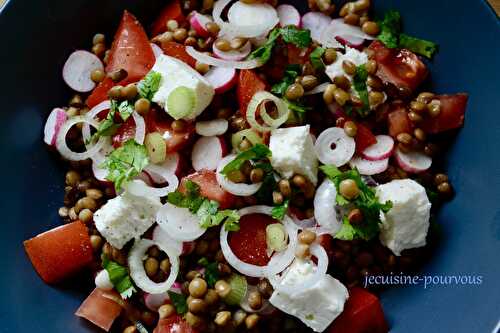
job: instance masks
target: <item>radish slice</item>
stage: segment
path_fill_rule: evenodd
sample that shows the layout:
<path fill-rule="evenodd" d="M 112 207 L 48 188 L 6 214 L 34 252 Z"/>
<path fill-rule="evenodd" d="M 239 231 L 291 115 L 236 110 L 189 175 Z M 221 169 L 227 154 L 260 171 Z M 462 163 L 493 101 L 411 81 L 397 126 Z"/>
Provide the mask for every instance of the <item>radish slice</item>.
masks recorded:
<path fill-rule="evenodd" d="M 348 41 L 353 41 L 359 43 L 360 39 L 367 40 L 372 40 L 375 38 L 367 34 L 362 31 L 360 27 L 356 27 L 345 23 L 342 18 L 332 20 L 328 26 L 322 31 L 319 41 L 324 47 L 339 47 L 339 42 L 337 41 L 337 37 L 340 37 Z"/>
<path fill-rule="evenodd" d="M 376 161 L 385 159 L 391 156 L 394 148 L 394 142 L 393 138 L 387 135 L 377 135 L 376 138 L 377 142 L 364 150 L 361 154 L 364 159 L 372 161 Z"/>
<path fill-rule="evenodd" d="M 230 61 L 212 57 L 204 53 L 199 52 L 189 45 L 187 48 L 186 46 L 186 51 L 191 57 L 195 58 L 199 62 L 213 66 L 240 69 L 251 69 L 259 67 L 263 65 L 258 59 L 254 59 L 245 61 Z"/>
<path fill-rule="evenodd" d="M 210 36 L 210 34 L 206 27 L 207 23 L 213 22 L 213 20 L 207 16 L 201 14 L 195 11 L 194 11 L 189 20 L 192 28 L 195 30 L 198 35 L 205 38 Z"/>
<path fill-rule="evenodd" d="M 414 152 L 406 153 L 403 152 L 399 149 L 395 149 L 395 157 L 398 164 L 403 170 L 412 173 L 420 173 L 430 168 L 432 164 L 432 158 L 420 152 L 412 151 Z"/>
<path fill-rule="evenodd" d="M 156 44 L 154 43 L 150 43 L 152 49 L 156 59 L 157 58 L 159 57 L 159 56 L 164 54 L 162 49 Z"/>
<path fill-rule="evenodd" d="M 225 119 L 213 119 L 215 120 L 203 121 L 198 121 L 195 126 L 196 134 L 203 136 L 214 136 L 223 135 L 228 129 L 228 121 Z"/>
<path fill-rule="evenodd" d="M 279 20 L 279 23 L 281 27 L 287 26 L 289 25 L 293 25 L 300 28 L 301 18 L 300 14 L 294 6 L 287 4 L 283 4 L 281 5 L 280 5 L 276 8 Z"/>
<path fill-rule="evenodd" d="M 96 121 L 82 116 L 76 116 L 67 120 L 61 127 L 58 134 L 56 141 L 56 147 L 60 154 L 65 158 L 72 161 L 78 161 L 87 159 L 93 156 L 100 151 L 103 147 L 105 143 L 106 139 L 105 137 L 100 137 L 97 143 L 91 147 L 87 146 L 87 150 L 81 153 L 73 152 L 67 145 L 66 140 L 66 136 L 70 129 L 75 125 L 79 123 L 87 123 L 96 128 L 100 125 Z"/>
<path fill-rule="evenodd" d="M 320 12 L 307 12 L 302 18 L 302 28 L 311 30 L 311 36 L 315 41 L 319 41 L 324 30 L 328 27 L 332 20 L 330 17 Z"/>
<path fill-rule="evenodd" d="M 91 73 L 95 70 L 104 70 L 104 67 L 100 59 L 92 53 L 87 51 L 80 50 L 72 53 L 64 64 L 62 76 L 64 80 L 69 87 L 74 90 L 80 92 L 89 92 L 96 87 L 95 82 L 91 80 Z"/>
<path fill-rule="evenodd" d="M 145 139 L 146 129 L 144 118 L 135 111 L 131 114 L 134 120 L 136 126 L 134 139 L 137 143 L 141 145 L 143 144 Z"/>
<path fill-rule="evenodd" d="M 181 170 L 181 165 L 180 158 L 179 154 L 175 152 L 176 153 L 170 153 L 166 155 L 165 161 L 161 164 L 155 166 L 156 173 L 151 169 L 143 171 L 146 172 L 154 183 L 158 185 L 166 182 L 162 174 L 167 175 L 178 174 Z"/>
<path fill-rule="evenodd" d="M 331 234 L 336 234 L 340 229 L 342 225 L 342 218 L 337 215 L 336 208 L 336 198 L 337 192 L 335 184 L 328 179 L 325 179 L 316 191 L 314 199 L 314 216 L 317 223 Z"/>
<path fill-rule="evenodd" d="M 183 242 L 178 240 L 174 239 L 158 225 L 154 228 L 152 239 L 156 242 L 163 245 L 164 246 L 171 249 L 173 252 L 180 256 L 182 254 L 183 250 Z"/>
<path fill-rule="evenodd" d="M 365 39 L 359 37 L 349 36 L 345 37 L 347 38 L 343 38 L 339 36 L 338 35 L 335 39 L 343 45 L 346 46 L 353 48 L 355 48 L 361 51 L 362 50 Z"/>
<path fill-rule="evenodd" d="M 161 306 L 167 302 L 170 298 L 168 292 L 164 292 L 164 293 L 157 294 L 153 294 L 145 293 L 144 296 L 144 302 L 146 306 L 147 307 L 152 311 L 157 312 L 160 306 Z M 179 282 L 175 282 L 169 290 L 170 291 L 177 293 L 182 293 L 182 286 Z"/>
<path fill-rule="evenodd" d="M 168 291 L 174 283 L 177 278 L 179 271 L 179 261 L 177 256 L 168 248 L 163 246 L 163 245 L 147 239 L 142 239 L 140 240 L 136 240 L 129 253 L 128 259 L 128 263 L 130 271 L 130 276 L 137 286 L 144 291 L 153 294 L 159 294 Z M 166 253 L 170 261 L 170 274 L 166 281 L 158 283 L 153 282 L 147 275 L 144 268 L 143 260 L 149 248 L 155 245 L 157 245 L 160 249 Z"/>
<path fill-rule="evenodd" d="M 221 173 L 223 169 L 227 164 L 235 159 L 236 155 L 232 154 L 227 156 L 221 160 L 217 168 L 216 173 L 216 177 L 217 181 L 222 188 L 228 192 L 235 195 L 242 196 L 249 196 L 255 194 L 259 190 L 262 185 L 262 182 L 252 184 L 236 183 L 229 180 L 226 176 Z"/>
<path fill-rule="evenodd" d="M 167 203 L 161 207 L 157 214 L 157 221 L 159 226 L 172 238 L 181 241 L 191 241 L 195 240 L 205 233 L 206 229 L 201 227 L 199 224 L 199 217 L 191 213 L 188 209 L 175 206 L 169 203 Z"/>
<path fill-rule="evenodd" d="M 250 41 L 246 42 L 241 48 L 237 50 L 223 51 L 217 48 L 215 43 L 213 43 L 213 53 L 219 58 L 230 61 L 239 61 L 244 59 L 250 54 L 251 50 L 251 45 L 252 45 Z"/>
<path fill-rule="evenodd" d="M 352 168 L 357 168 L 361 175 L 369 175 L 367 176 L 378 174 L 384 172 L 388 168 L 388 164 L 389 160 L 388 158 L 382 160 L 372 161 L 364 159 L 360 157 L 354 157 L 349 163 Z"/>
<path fill-rule="evenodd" d="M 49 115 L 46 122 L 44 129 L 44 142 L 49 145 L 55 146 L 57 136 L 62 126 L 68 118 L 66 113 L 64 109 L 58 108 L 54 108 Z"/>
<path fill-rule="evenodd" d="M 195 170 L 199 171 L 203 169 L 208 170 L 215 170 L 222 159 L 224 155 L 226 149 L 224 148 L 225 144 L 222 140 L 216 136 L 210 136 L 206 137 L 202 137 L 196 141 L 193 147 L 191 155 L 192 165 Z"/>
<path fill-rule="evenodd" d="M 238 77 L 235 69 L 233 68 L 216 67 L 212 67 L 204 76 L 207 81 L 212 85 L 214 89 L 216 94 L 221 94 L 229 90 L 235 86 L 238 80 Z"/>
<path fill-rule="evenodd" d="M 343 129 L 337 127 L 333 127 L 323 131 L 316 140 L 315 145 L 315 150 L 319 160 L 324 164 L 332 164 L 339 167 L 347 163 L 351 159 L 355 152 L 355 142 L 353 138 L 346 135 Z"/>

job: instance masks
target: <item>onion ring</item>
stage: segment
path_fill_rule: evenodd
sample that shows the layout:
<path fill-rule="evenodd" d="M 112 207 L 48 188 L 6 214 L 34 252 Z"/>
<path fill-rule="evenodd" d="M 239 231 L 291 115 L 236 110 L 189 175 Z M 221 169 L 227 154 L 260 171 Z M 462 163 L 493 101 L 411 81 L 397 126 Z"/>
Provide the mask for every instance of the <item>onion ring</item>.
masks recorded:
<path fill-rule="evenodd" d="M 232 154 L 225 157 L 220 161 L 218 166 L 216 170 L 216 179 L 219 184 L 223 189 L 232 194 L 240 196 L 249 196 L 255 194 L 259 190 L 262 185 L 262 182 L 252 184 L 236 183 L 229 180 L 226 176 L 221 173 L 224 167 L 229 163 L 235 159 L 236 155 Z"/>
<path fill-rule="evenodd" d="M 105 143 L 105 138 L 101 137 L 96 144 L 89 148 L 87 145 L 87 151 L 80 153 L 75 152 L 70 149 L 67 145 L 66 140 L 66 136 L 69 131 L 75 124 L 82 123 L 87 123 L 96 128 L 100 125 L 95 120 L 87 118 L 83 116 L 76 116 L 69 119 L 62 125 L 57 137 L 56 142 L 56 147 L 59 152 L 62 156 L 68 160 L 77 161 L 84 160 L 89 158 L 93 156 L 97 153 L 102 149 Z"/>

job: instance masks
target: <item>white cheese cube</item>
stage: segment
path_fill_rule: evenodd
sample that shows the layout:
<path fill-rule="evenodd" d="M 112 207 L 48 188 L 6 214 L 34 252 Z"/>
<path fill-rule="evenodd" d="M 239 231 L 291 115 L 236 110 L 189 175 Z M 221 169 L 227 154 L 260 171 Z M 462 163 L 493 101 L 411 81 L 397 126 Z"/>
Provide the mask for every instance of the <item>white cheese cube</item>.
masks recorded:
<path fill-rule="evenodd" d="M 150 197 L 139 197 L 126 193 L 110 200 L 98 210 L 94 213 L 94 221 L 97 229 L 106 240 L 115 248 L 120 249 L 129 241 L 134 238 L 138 238 L 152 226 L 156 220 L 156 214 L 161 206 L 160 198 Z"/>
<path fill-rule="evenodd" d="M 309 131 L 310 125 L 297 127 L 281 128 L 273 130 L 271 134 L 269 147 L 272 153 L 271 159 L 271 163 L 274 169 L 280 173 L 284 178 L 289 178 L 296 174 L 300 174 L 308 178 L 313 184 L 317 184 L 318 162 L 315 152 L 313 141 Z"/>
<path fill-rule="evenodd" d="M 154 95 L 152 100 L 163 107 L 168 114 L 167 104 L 167 100 L 171 92 L 176 88 L 183 86 L 194 90 L 195 97 L 195 103 L 193 111 L 188 115 L 182 118 L 187 120 L 196 118 L 200 114 L 209 106 L 215 93 L 213 88 L 208 81 L 195 70 L 188 65 L 177 59 L 166 55 L 160 55 L 153 66 L 152 70 L 161 74 L 162 78 L 160 86 L 158 90 Z"/>
<path fill-rule="evenodd" d="M 390 249 L 395 255 L 399 256 L 403 250 L 420 247 L 426 245 L 426 237 L 428 232 L 431 204 L 428 198 L 424 187 L 415 181 L 410 179 L 403 179 L 401 180 L 394 180 L 386 184 L 380 185 L 376 188 L 376 193 L 380 202 L 391 201 L 393 205 L 390 211 L 385 214 L 381 213 L 382 227 L 381 225 L 380 239 L 383 244 Z"/>
<path fill-rule="evenodd" d="M 337 56 L 336 61 L 326 67 L 325 71 L 328 77 L 333 81 L 335 77 L 345 75 L 348 79 L 352 81 L 352 76 L 346 74 L 344 70 L 342 65 L 345 60 L 350 61 L 358 66 L 368 63 L 368 58 L 367 54 L 356 49 L 348 47 L 346 47 L 345 55 L 337 51 Z"/>
<path fill-rule="evenodd" d="M 349 295 L 345 286 L 337 280 L 326 273 L 315 284 L 304 290 L 298 290 L 292 295 L 282 292 L 275 291 L 269 300 L 271 304 L 282 311 L 298 318 L 308 326 L 317 332 L 323 332 L 344 309 L 344 305 Z M 295 260 L 288 270 L 280 283 L 292 286 L 302 282 L 314 274 L 315 268 L 311 261 Z"/>

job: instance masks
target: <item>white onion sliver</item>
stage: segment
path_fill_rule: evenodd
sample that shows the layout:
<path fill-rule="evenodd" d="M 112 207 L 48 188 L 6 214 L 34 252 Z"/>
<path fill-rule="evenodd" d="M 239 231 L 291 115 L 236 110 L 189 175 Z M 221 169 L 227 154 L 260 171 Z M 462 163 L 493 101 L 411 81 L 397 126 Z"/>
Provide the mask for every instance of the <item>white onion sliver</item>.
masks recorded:
<path fill-rule="evenodd" d="M 319 40 L 318 41 L 325 47 L 329 47 L 338 48 L 343 46 L 335 38 L 339 37 L 346 39 L 356 38 L 369 40 L 373 40 L 375 38 L 367 34 L 362 31 L 361 28 L 350 25 L 344 23 L 342 18 L 332 20 L 328 26 L 323 31 Z"/>
<path fill-rule="evenodd" d="M 140 240 L 136 240 L 129 253 L 128 262 L 130 270 L 130 276 L 138 287 L 144 291 L 153 294 L 160 294 L 168 291 L 175 281 L 179 272 L 179 260 L 177 255 L 173 254 L 171 250 L 159 243 L 146 239 L 142 239 Z M 164 282 L 158 283 L 153 282 L 147 275 L 144 268 L 143 259 L 148 249 L 156 244 L 160 249 L 166 253 L 170 261 L 170 273 L 168 278 Z"/>
<path fill-rule="evenodd" d="M 85 114 L 85 117 L 92 120 L 101 112 L 105 110 L 107 110 L 111 108 L 111 104 L 109 100 L 106 100 L 102 102 L 95 106 Z M 89 141 L 91 137 L 89 124 L 84 124 L 82 130 L 82 136 L 84 140 L 84 142 L 88 142 Z"/>
<path fill-rule="evenodd" d="M 79 123 L 87 123 L 97 128 L 99 125 L 97 121 L 81 116 L 76 116 L 69 119 L 62 125 L 56 140 L 56 145 L 57 149 L 61 155 L 65 158 L 69 160 L 76 161 L 84 160 L 89 158 L 95 155 L 103 146 L 105 142 L 105 138 L 101 137 L 96 144 L 86 150 L 85 152 L 79 153 L 72 151 L 67 145 L 66 140 L 66 136 L 70 129 L 75 125 Z"/>
<path fill-rule="evenodd" d="M 173 239 L 181 241 L 191 241 L 196 239 L 205 233 L 206 229 L 201 227 L 199 224 L 199 217 L 191 213 L 188 209 L 175 206 L 169 203 L 165 203 L 159 210 L 157 214 L 157 221 L 159 226 Z"/>
<path fill-rule="evenodd" d="M 195 129 L 197 134 L 203 136 L 216 136 L 224 134 L 228 128 L 228 121 L 225 119 L 212 119 L 214 120 L 202 121 L 198 121 L 195 125 Z"/>
<path fill-rule="evenodd" d="M 314 94 L 323 93 L 326 89 L 330 83 L 326 82 L 317 86 L 310 90 L 305 92 L 304 95 L 310 95 Z"/>
<path fill-rule="evenodd" d="M 216 173 L 216 177 L 217 181 L 222 188 L 228 192 L 235 195 L 242 196 L 249 196 L 255 194 L 259 190 L 262 185 L 262 182 L 252 184 L 236 183 L 229 180 L 226 176 L 221 173 L 224 167 L 233 160 L 235 159 L 236 155 L 232 154 L 225 157 L 221 160 L 217 168 Z"/>
<path fill-rule="evenodd" d="M 287 248 L 283 251 L 275 253 L 271 258 L 271 259 L 266 267 L 265 272 L 266 276 L 272 276 L 281 272 L 289 266 L 294 259 L 297 246 L 297 235 L 298 229 L 294 222 L 286 214 L 282 221 L 287 232 L 289 241 Z"/>
<path fill-rule="evenodd" d="M 146 132 L 146 128 L 144 118 L 135 111 L 132 114 L 136 127 L 135 132 L 135 136 L 134 138 L 137 143 L 141 145 L 144 143 L 145 136 Z"/>
<path fill-rule="evenodd" d="M 191 56 L 200 62 L 209 65 L 218 67 L 222 67 L 240 69 L 251 69 L 259 67 L 263 65 L 258 59 L 254 59 L 243 61 L 233 61 L 216 58 L 200 52 L 195 50 L 192 46 L 186 47 L 186 52 Z"/>
<path fill-rule="evenodd" d="M 182 254 L 183 248 L 183 241 L 178 240 L 173 238 L 165 231 L 158 225 L 154 229 L 152 238 L 155 242 L 159 243 L 168 248 L 172 249 L 173 253 L 175 253 L 180 256 Z"/>
<path fill-rule="evenodd" d="M 317 222 L 323 229 L 328 230 L 330 234 L 334 234 L 341 228 L 342 224 L 337 215 L 335 207 L 336 203 L 336 198 L 337 192 L 335 184 L 328 179 L 325 179 L 321 185 L 317 189 L 314 199 L 314 215 Z"/>
<path fill-rule="evenodd" d="M 266 91 L 260 91 L 255 93 L 248 105 L 246 114 L 247 120 L 252 127 L 257 130 L 262 132 L 269 131 L 273 129 L 277 128 L 287 121 L 289 116 L 290 111 L 287 106 L 283 100 Z M 267 101 L 272 101 L 276 105 L 278 113 L 278 117 L 274 119 L 268 115 L 265 108 L 263 103 Z M 260 111 L 260 115 L 262 119 L 267 126 L 264 126 L 258 123 L 256 119 L 256 115 L 258 108 Z"/>
<path fill-rule="evenodd" d="M 166 169 L 162 167 L 152 164 L 150 164 L 143 169 L 149 174 L 154 173 L 162 177 L 167 184 L 166 186 L 159 188 L 149 186 L 141 180 L 135 179 L 129 182 L 125 185 L 126 189 L 131 193 L 137 196 L 146 196 L 163 197 L 167 195 L 167 194 L 176 190 L 179 184 L 179 180 L 175 174 L 171 173 Z"/>

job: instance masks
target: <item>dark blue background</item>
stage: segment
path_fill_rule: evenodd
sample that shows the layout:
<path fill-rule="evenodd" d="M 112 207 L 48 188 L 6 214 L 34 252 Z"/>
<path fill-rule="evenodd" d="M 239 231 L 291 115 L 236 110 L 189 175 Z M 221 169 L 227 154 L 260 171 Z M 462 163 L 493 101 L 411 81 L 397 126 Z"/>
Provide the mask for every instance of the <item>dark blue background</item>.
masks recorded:
<path fill-rule="evenodd" d="M 438 42 L 442 48 L 431 66 L 433 89 L 439 93 L 470 92 L 465 128 L 459 134 L 446 159 L 447 168 L 457 192 L 455 199 L 444 207 L 439 216 L 443 236 L 432 259 L 424 268 L 423 274 L 446 275 L 483 275 L 482 286 L 436 286 L 426 289 L 421 286 L 393 289 L 383 294 L 382 301 L 393 332 L 401 333 L 440 332 L 491 332 L 500 318 L 500 165 L 498 156 L 500 140 L 500 22 L 484 0 L 454 0 L 387 1 L 377 0 L 377 12 L 390 8 L 399 8 L 404 18 L 405 32 Z M 90 332 L 90 325 L 72 315 L 87 294 L 74 288 L 46 286 L 36 275 L 23 251 L 22 241 L 59 224 L 57 213 L 63 197 L 63 171 L 55 157 L 47 152 L 42 142 L 42 130 L 44 119 L 52 107 L 66 105 L 70 92 L 61 79 L 62 66 L 69 53 L 78 48 L 89 48 L 94 32 L 105 32 L 110 39 L 124 8 L 128 8 L 144 22 L 150 22 L 158 10 L 159 1 L 118 1 L 114 0 L 30 1 L 12 0 L 0 15 L 0 62 L 2 78 L 0 85 L 1 100 L 0 109 L 0 172 L 2 176 L 0 207 L 2 226 L 0 233 L 0 248 L 3 260 L 0 272 L 0 332 Z"/>

